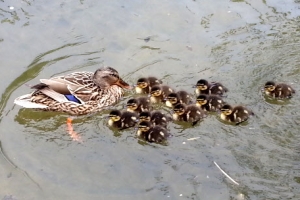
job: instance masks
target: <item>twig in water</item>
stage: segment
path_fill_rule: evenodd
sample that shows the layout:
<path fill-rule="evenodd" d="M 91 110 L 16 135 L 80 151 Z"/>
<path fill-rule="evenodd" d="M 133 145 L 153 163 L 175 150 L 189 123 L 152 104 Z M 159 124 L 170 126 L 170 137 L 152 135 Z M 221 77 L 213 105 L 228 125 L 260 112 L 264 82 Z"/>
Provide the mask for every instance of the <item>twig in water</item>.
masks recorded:
<path fill-rule="evenodd" d="M 214 161 L 214 163 L 224 175 L 228 178 L 234 183 L 237 185 L 239 185 L 239 183 L 238 183 L 233 179 L 224 171 L 222 170 L 218 164 Z"/>

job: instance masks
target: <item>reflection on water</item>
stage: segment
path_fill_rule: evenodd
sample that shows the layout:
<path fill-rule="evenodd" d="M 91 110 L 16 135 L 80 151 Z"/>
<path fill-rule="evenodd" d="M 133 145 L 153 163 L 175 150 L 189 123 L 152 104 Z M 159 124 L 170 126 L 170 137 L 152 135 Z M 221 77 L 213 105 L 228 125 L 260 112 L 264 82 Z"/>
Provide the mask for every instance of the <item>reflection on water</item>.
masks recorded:
<path fill-rule="evenodd" d="M 73 199 L 130 199 L 135 198 L 152 199 L 177 198 L 202 199 L 299 199 L 299 165 L 299 104 L 299 53 L 300 39 L 298 9 L 299 5 L 296 1 L 245 1 L 213 2 L 208 0 L 171 2 L 165 0 L 146 2 L 135 1 L 125 2 L 116 0 L 111 2 L 93 1 L 38 2 L 32 1 L 2 1 L 0 7 L 2 34 L 0 38 L 1 65 L 4 69 L 1 78 L 1 128 L 0 177 L 4 180 L 1 184 L 0 199 L 64 199 L 68 196 Z M 79 117 L 74 120 L 74 129 L 84 138 L 82 143 L 73 142 L 66 131 L 66 114 L 28 110 L 13 105 L 13 98 L 32 90 L 23 84 L 37 84 L 38 79 L 76 71 L 93 71 L 101 65 L 114 66 L 131 85 L 141 76 L 154 75 L 173 87 L 193 93 L 192 85 L 201 78 L 224 83 L 229 89 L 226 101 L 232 105 L 241 104 L 251 108 L 255 114 L 248 122 L 238 126 L 223 124 L 217 114 L 209 116 L 194 127 L 172 122 L 169 128 L 173 135 L 167 146 L 146 143 L 136 137 L 134 128 L 119 132 L 107 128 L 106 111 L 90 116 Z M 296 91 L 295 97 L 285 101 L 271 99 L 263 95 L 261 89 L 267 80 L 290 83 Z M 234 185 L 213 165 L 214 161 L 240 185 Z M 115 106 L 120 109 L 133 93 L 127 92 L 125 98 Z M 14 6 L 13 11 L 7 6 Z"/>

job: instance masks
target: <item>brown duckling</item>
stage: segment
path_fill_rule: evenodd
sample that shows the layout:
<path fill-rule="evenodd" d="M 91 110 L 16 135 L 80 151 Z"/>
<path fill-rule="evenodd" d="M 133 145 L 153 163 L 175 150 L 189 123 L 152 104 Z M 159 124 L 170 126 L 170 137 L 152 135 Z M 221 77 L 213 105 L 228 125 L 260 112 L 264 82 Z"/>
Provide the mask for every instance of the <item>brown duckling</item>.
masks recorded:
<path fill-rule="evenodd" d="M 177 103 L 179 103 L 190 104 L 192 101 L 190 95 L 185 91 L 183 90 L 179 90 L 181 91 L 170 93 L 166 98 L 166 106 L 173 108 Z"/>
<path fill-rule="evenodd" d="M 159 111 L 155 111 L 149 112 L 150 111 L 145 111 L 140 113 L 139 118 L 140 121 L 148 121 L 152 123 L 154 125 L 159 125 L 167 128 L 168 122 L 172 121 L 172 119 L 171 117 L 166 115 Z"/>
<path fill-rule="evenodd" d="M 135 90 L 137 94 L 149 94 L 151 89 L 154 85 L 162 84 L 162 81 L 158 79 L 155 77 L 149 77 L 145 78 L 141 78 L 137 80 L 137 84 L 136 85 Z"/>
<path fill-rule="evenodd" d="M 225 103 L 220 96 L 216 95 L 211 95 L 201 94 L 197 97 L 196 101 L 196 105 L 206 111 L 215 112 L 221 109 L 222 107 Z"/>
<path fill-rule="evenodd" d="M 168 86 L 166 85 L 156 85 L 152 87 L 150 93 L 150 100 L 152 103 L 156 103 L 165 102 L 166 97 L 171 93 L 175 91 L 174 90 Z"/>
<path fill-rule="evenodd" d="M 170 138 L 170 134 L 167 130 L 167 129 L 161 126 L 157 125 L 152 125 L 152 123 L 147 121 L 143 121 L 139 123 L 138 128 L 137 135 L 142 138 L 149 142 L 162 143 L 166 141 L 169 136 Z"/>
<path fill-rule="evenodd" d="M 197 106 L 193 104 L 189 105 L 179 103 L 174 107 L 173 111 L 174 109 L 173 119 L 179 121 L 192 122 L 192 126 L 194 126 L 199 121 L 205 117 L 205 113 L 202 109 Z"/>
<path fill-rule="evenodd" d="M 264 90 L 265 94 L 274 98 L 291 98 L 295 91 L 292 87 L 286 84 L 282 83 L 280 83 L 276 84 L 276 83 L 272 81 L 267 81 L 264 87 Z"/>
<path fill-rule="evenodd" d="M 150 99 L 147 97 L 140 97 L 136 98 L 133 98 L 128 100 L 126 105 L 127 109 L 127 111 L 132 112 L 141 113 L 139 112 L 145 111 L 149 111 L 151 108 Z"/>
<path fill-rule="evenodd" d="M 231 107 L 233 106 L 226 104 L 221 108 L 221 114 L 220 116 L 222 120 L 229 122 L 234 123 L 237 125 L 245 121 L 249 118 L 250 115 L 253 115 L 253 112 L 242 106 Z"/>
<path fill-rule="evenodd" d="M 200 79 L 197 83 L 195 87 L 196 87 L 195 93 L 198 95 L 203 94 L 213 94 L 222 96 L 225 92 L 228 92 L 228 89 L 222 85 L 223 84 L 217 82 L 213 82 L 209 83 L 208 81 L 204 79 Z"/>
<path fill-rule="evenodd" d="M 135 126 L 138 121 L 138 116 L 136 113 L 125 111 L 122 112 L 118 110 L 112 110 L 109 115 L 108 125 L 111 127 L 118 128 L 116 129 L 122 130 L 131 127 Z"/>

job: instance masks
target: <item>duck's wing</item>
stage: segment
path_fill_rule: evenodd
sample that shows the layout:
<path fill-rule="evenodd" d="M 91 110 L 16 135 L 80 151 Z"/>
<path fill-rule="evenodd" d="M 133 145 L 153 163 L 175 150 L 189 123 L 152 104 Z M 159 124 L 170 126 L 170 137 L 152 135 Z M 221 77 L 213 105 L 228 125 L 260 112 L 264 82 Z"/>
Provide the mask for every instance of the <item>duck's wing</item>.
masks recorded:
<path fill-rule="evenodd" d="M 14 101 L 14 103 L 23 107 L 28 108 L 34 108 L 43 109 L 48 108 L 48 105 L 51 105 L 54 101 L 60 103 L 64 103 L 70 101 L 62 94 L 60 94 L 48 87 L 44 87 L 38 91 L 36 91 L 30 94 L 23 95 L 19 97 L 17 97 Z"/>
<path fill-rule="evenodd" d="M 82 103 L 86 102 L 92 99 L 99 94 L 99 89 L 92 80 L 93 72 L 75 72 L 64 76 L 60 76 L 54 77 L 50 79 L 40 79 L 41 83 L 43 83 L 47 85 L 53 90 L 60 94 L 66 95 L 70 94 L 73 95 Z"/>

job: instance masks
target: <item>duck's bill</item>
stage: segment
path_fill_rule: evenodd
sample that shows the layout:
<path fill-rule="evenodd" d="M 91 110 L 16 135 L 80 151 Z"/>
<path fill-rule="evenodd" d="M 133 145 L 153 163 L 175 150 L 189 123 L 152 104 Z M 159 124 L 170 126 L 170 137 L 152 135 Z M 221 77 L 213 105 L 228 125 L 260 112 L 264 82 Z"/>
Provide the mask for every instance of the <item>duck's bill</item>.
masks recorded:
<path fill-rule="evenodd" d="M 116 82 L 116 86 L 117 85 L 125 89 L 131 89 L 131 86 L 127 83 L 121 79 L 120 79 Z"/>

